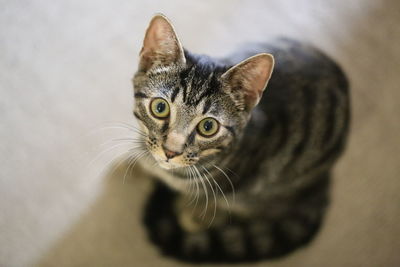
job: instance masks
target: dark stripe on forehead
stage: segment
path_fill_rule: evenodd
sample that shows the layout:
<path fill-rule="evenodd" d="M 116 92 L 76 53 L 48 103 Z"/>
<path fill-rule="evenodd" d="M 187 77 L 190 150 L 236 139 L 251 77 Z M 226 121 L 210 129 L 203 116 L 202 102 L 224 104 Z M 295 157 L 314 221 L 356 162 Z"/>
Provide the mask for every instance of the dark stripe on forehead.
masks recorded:
<path fill-rule="evenodd" d="M 202 55 L 195 55 L 185 50 L 185 56 L 187 60 L 187 68 L 186 68 L 180 72 L 180 84 L 183 90 L 183 101 L 186 105 L 193 106 L 197 106 L 205 97 L 215 95 L 219 90 L 221 85 L 219 79 L 220 75 L 228 69 L 228 66 L 224 65 L 217 61 L 213 60 L 209 57 Z"/>
<path fill-rule="evenodd" d="M 183 102 L 188 105 L 197 106 L 203 99 L 205 97 L 213 95 L 219 90 L 220 84 L 216 75 L 213 70 L 202 67 L 202 66 L 193 65 L 188 68 L 180 73 L 180 84 L 183 90 Z M 188 90 L 190 87 L 190 91 Z"/>
<path fill-rule="evenodd" d="M 183 102 L 186 102 L 187 94 L 187 87 L 185 84 L 183 87 Z"/>
<path fill-rule="evenodd" d="M 187 101 L 189 102 L 186 104 L 191 104 L 195 106 L 199 105 L 199 103 L 204 99 L 202 98 L 208 97 L 214 94 L 215 94 L 216 90 L 213 88 L 208 87 L 203 93 L 199 95 L 200 94 L 193 95 L 192 93 L 191 101 Z"/>
<path fill-rule="evenodd" d="M 186 102 L 187 96 L 187 91 L 189 75 L 194 67 L 194 65 L 189 68 L 185 70 L 180 73 L 180 86 L 182 87 L 183 91 L 183 102 Z"/>
<path fill-rule="evenodd" d="M 208 112 L 211 106 L 211 100 L 208 98 L 205 102 L 202 114 L 204 115 L 205 114 Z"/>
<path fill-rule="evenodd" d="M 172 94 L 171 95 L 171 101 L 174 102 L 176 97 L 179 92 L 179 88 L 180 90 L 179 86 L 176 86 L 173 90 Z"/>
<path fill-rule="evenodd" d="M 134 97 L 137 98 L 147 98 L 149 97 L 145 94 L 141 92 L 138 92 L 134 94 Z"/>

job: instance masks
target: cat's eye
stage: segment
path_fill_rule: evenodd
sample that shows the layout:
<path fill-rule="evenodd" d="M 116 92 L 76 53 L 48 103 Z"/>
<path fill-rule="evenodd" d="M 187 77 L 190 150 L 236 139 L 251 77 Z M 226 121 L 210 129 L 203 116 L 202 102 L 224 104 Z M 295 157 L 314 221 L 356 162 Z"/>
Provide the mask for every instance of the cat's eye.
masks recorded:
<path fill-rule="evenodd" d="M 219 125 L 218 121 L 212 118 L 206 118 L 199 122 L 199 123 L 197 126 L 197 130 L 200 135 L 206 137 L 211 137 L 215 135 L 218 131 L 219 129 Z"/>
<path fill-rule="evenodd" d="M 159 119 L 165 119 L 169 116 L 170 112 L 170 110 L 168 102 L 162 98 L 156 98 L 152 100 L 150 104 L 150 109 L 153 116 Z"/>

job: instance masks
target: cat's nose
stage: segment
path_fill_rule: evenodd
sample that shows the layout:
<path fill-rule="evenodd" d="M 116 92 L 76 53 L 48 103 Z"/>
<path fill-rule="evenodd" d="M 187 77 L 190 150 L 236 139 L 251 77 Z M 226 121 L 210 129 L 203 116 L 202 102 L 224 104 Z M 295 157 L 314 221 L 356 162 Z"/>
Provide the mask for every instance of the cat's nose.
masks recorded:
<path fill-rule="evenodd" d="M 177 152 L 169 150 L 164 147 L 163 147 L 165 155 L 166 155 L 167 159 L 170 159 L 182 154 L 182 153 Z"/>

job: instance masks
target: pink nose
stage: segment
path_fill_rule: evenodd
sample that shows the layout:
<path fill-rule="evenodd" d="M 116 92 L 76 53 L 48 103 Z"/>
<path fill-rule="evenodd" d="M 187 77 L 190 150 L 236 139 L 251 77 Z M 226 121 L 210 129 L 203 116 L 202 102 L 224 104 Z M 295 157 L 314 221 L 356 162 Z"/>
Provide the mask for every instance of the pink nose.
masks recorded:
<path fill-rule="evenodd" d="M 168 150 L 169 149 L 164 148 L 164 152 L 167 158 L 170 159 L 175 157 L 183 153 L 180 153 Z"/>

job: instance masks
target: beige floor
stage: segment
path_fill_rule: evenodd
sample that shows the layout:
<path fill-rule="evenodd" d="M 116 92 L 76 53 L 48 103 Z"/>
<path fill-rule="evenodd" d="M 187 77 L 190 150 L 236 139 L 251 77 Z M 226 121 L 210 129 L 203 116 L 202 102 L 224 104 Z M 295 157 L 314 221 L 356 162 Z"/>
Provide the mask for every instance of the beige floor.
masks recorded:
<path fill-rule="evenodd" d="M 154 12 L 163 12 L 171 18 L 185 46 L 193 51 L 215 55 L 227 54 L 242 42 L 266 40 L 278 34 L 308 40 L 320 47 L 342 64 L 352 83 L 353 119 L 351 136 L 347 152 L 338 165 L 332 193 L 333 202 L 321 233 L 310 246 L 272 264 L 260 263 L 259 266 L 400 266 L 400 119 L 400 2 L 395 0 L 281 1 L 235 1 L 231 0 L 205 1 L 27 1 L 2 1 L 0 11 L 0 218 L 0 266 L 181 266 L 175 262 L 160 256 L 148 242 L 140 222 L 140 212 L 151 183 L 139 173 L 129 176 L 123 184 L 124 166 L 112 173 L 105 171 L 103 176 L 99 173 L 115 151 L 111 150 L 96 158 L 100 151 L 111 147 L 111 143 L 99 145 L 111 135 L 127 136 L 122 129 L 100 129 L 105 122 L 123 121 L 133 123 L 131 116 L 132 96 L 130 78 L 137 64 L 137 56 L 146 25 Z M 121 146 L 116 151 L 122 152 L 127 147 Z"/>

